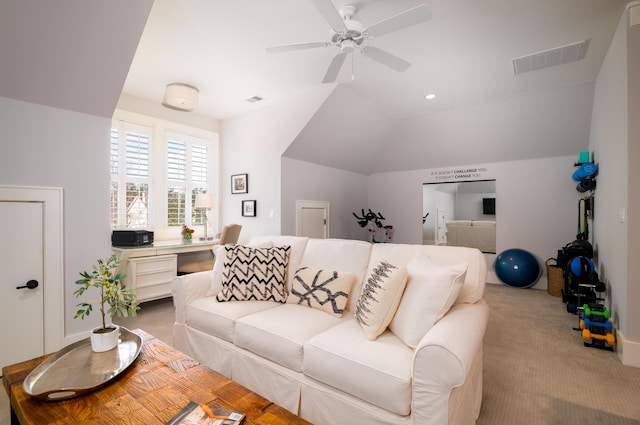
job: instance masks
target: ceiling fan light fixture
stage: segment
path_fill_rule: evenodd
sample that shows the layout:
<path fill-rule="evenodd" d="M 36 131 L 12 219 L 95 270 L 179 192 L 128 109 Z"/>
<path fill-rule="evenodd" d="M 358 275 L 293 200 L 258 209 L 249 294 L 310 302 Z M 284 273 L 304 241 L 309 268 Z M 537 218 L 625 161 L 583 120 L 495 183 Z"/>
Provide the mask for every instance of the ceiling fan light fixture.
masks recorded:
<path fill-rule="evenodd" d="M 165 94 L 163 100 L 162 105 L 168 108 L 181 111 L 193 111 L 198 103 L 199 90 L 195 87 L 188 84 L 180 83 L 171 83 L 166 86 Z"/>

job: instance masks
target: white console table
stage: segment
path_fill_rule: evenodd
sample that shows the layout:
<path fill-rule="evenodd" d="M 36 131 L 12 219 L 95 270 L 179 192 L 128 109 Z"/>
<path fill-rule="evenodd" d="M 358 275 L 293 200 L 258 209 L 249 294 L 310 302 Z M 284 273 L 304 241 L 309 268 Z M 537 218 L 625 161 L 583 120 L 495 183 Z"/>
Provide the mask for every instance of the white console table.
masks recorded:
<path fill-rule="evenodd" d="M 138 300 L 142 302 L 171 296 L 170 288 L 171 282 L 177 274 L 177 258 L 179 254 L 209 251 L 218 243 L 218 239 L 205 241 L 194 240 L 190 242 L 176 241 L 158 241 L 148 245 L 125 247 L 112 247 L 113 253 L 118 256 L 121 268 L 118 272 L 127 274 L 124 284 L 136 289 Z"/>

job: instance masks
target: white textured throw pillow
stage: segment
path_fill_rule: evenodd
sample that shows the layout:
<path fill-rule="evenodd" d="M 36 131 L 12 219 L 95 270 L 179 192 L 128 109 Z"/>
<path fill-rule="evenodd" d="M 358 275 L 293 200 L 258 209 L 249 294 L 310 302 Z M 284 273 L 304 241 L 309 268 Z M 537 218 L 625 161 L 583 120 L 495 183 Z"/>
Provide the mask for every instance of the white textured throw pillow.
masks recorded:
<path fill-rule="evenodd" d="M 407 269 L 403 266 L 395 266 L 382 259 L 372 270 L 362 287 L 361 293 L 356 304 L 355 315 L 356 320 L 362 328 L 367 339 L 374 340 L 385 331 L 392 319 L 400 302 L 407 280 Z"/>
<path fill-rule="evenodd" d="M 216 295 L 216 299 L 221 302 L 228 301 L 272 301 L 282 303 L 286 302 L 287 294 L 286 285 L 288 264 L 291 248 L 290 246 L 267 248 L 254 248 L 237 245 L 233 246 L 229 245 L 225 247 L 227 253 L 223 261 L 224 267 L 221 291 Z"/>
<path fill-rule="evenodd" d="M 349 294 L 354 282 L 356 278 L 354 273 L 345 272 L 312 268 L 302 266 L 296 272 L 289 295 L 286 302 L 288 303 L 304 305 L 324 311 L 337 317 L 341 317 L 347 304 Z"/>
<path fill-rule="evenodd" d="M 394 317 L 390 325 L 390 330 L 404 342 L 408 347 L 415 348 L 422 338 L 437 321 L 445 315 L 454 303 L 462 288 L 468 265 L 464 263 L 453 265 L 446 265 L 435 263 L 425 259 L 410 262 L 407 266 L 408 279 L 404 294 Z"/>

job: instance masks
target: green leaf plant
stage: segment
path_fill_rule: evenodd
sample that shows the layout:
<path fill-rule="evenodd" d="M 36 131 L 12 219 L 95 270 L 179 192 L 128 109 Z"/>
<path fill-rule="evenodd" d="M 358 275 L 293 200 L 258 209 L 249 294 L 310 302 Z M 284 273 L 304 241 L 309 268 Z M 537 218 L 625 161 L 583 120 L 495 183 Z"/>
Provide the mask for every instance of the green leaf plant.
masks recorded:
<path fill-rule="evenodd" d="M 74 317 L 83 319 L 91 314 L 94 304 L 98 304 L 102 318 L 102 330 L 106 330 L 106 315 L 112 317 L 116 315 L 119 317 L 136 316 L 136 313 L 140 308 L 134 289 L 128 287 L 122 283 L 126 275 L 116 272 L 119 262 L 116 256 L 112 255 L 106 260 L 98 259 L 91 272 L 84 271 L 79 274 L 83 277 L 75 282 L 79 287 L 73 294 L 79 298 L 90 288 L 97 288 L 99 291 L 99 299 L 82 301 L 76 305 L 78 309 Z"/>

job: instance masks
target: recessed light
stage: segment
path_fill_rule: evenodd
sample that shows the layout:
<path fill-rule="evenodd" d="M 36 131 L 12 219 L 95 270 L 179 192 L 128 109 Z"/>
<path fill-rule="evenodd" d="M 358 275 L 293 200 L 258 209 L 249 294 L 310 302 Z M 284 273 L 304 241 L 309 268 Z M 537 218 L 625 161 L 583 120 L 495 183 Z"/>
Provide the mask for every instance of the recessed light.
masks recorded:
<path fill-rule="evenodd" d="M 251 97 L 247 99 L 245 100 L 250 103 L 254 103 L 262 101 L 264 99 L 261 97 L 256 95 L 256 96 Z"/>
<path fill-rule="evenodd" d="M 429 94 L 428 94 L 424 97 L 428 100 L 431 100 L 435 98 L 436 98 L 436 94 L 431 93 Z"/>

